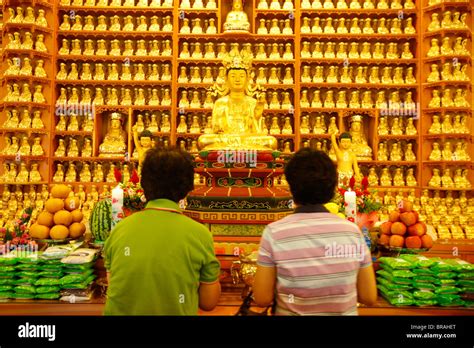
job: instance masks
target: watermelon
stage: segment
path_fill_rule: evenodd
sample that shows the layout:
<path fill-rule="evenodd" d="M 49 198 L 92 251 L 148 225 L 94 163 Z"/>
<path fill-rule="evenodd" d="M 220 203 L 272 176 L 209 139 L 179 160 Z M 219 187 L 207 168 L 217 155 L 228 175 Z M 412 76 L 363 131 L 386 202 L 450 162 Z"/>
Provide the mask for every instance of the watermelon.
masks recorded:
<path fill-rule="evenodd" d="M 90 230 L 95 241 L 105 241 L 108 237 L 110 233 L 111 229 L 112 221 L 112 209 L 111 198 L 98 201 L 95 205 L 90 216 L 89 222 L 90 226 Z"/>

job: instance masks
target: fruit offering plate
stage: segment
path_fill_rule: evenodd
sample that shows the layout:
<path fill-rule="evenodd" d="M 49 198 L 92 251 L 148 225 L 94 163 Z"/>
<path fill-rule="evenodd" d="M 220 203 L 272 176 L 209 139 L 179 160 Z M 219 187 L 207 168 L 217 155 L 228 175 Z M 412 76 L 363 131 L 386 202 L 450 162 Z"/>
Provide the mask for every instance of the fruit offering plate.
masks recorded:
<path fill-rule="evenodd" d="M 426 252 L 430 250 L 430 248 L 420 248 L 418 249 L 410 248 L 392 247 L 380 244 L 378 244 L 378 248 L 382 253 L 386 253 L 389 254 L 385 256 L 398 256 L 402 254 L 418 254 Z"/>
<path fill-rule="evenodd" d="M 34 240 L 38 243 L 41 243 L 50 245 L 67 244 L 74 240 L 72 239 L 74 238 L 58 239 L 39 239 L 31 238 Z"/>

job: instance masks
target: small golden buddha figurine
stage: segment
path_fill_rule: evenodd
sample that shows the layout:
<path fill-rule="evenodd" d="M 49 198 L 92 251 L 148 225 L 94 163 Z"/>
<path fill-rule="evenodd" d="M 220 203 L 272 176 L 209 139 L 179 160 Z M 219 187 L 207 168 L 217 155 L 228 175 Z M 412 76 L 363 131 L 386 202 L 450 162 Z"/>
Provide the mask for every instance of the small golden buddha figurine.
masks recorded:
<path fill-rule="evenodd" d="M 92 157 L 92 142 L 90 138 L 85 138 L 84 141 L 84 143 L 81 150 L 81 157 L 87 158 L 88 157 Z"/>
<path fill-rule="evenodd" d="M 434 114 L 432 117 L 432 123 L 428 131 L 429 134 L 440 134 L 442 133 L 441 128 L 441 124 L 439 121 L 439 116 L 438 114 Z"/>
<path fill-rule="evenodd" d="M 240 31 L 249 32 L 250 28 L 250 25 L 247 14 L 243 11 L 243 7 L 242 0 L 233 0 L 232 9 L 227 15 L 226 20 L 224 24 L 224 32 L 236 31 Z"/>
<path fill-rule="evenodd" d="M 76 182 L 76 176 L 77 176 L 75 164 L 72 162 L 70 162 L 65 176 L 65 182 Z"/>
<path fill-rule="evenodd" d="M 92 177 L 89 164 L 86 161 L 83 165 L 79 175 L 79 181 L 82 182 L 90 182 L 92 181 Z"/>
<path fill-rule="evenodd" d="M 185 115 L 181 115 L 180 117 L 180 121 L 177 128 L 177 133 L 187 133 L 187 126 L 186 117 Z"/>
<path fill-rule="evenodd" d="M 447 188 L 452 188 L 454 187 L 454 183 L 452 178 L 450 174 L 450 170 L 449 168 L 445 168 L 443 171 L 443 174 L 441 178 L 442 187 Z"/>
<path fill-rule="evenodd" d="M 469 103 L 466 98 L 466 94 L 464 90 L 460 88 L 459 88 L 457 89 L 456 90 L 454 100 L 454 106 L 457 107 L 466 107 L 466 108 L 470 107 Z"/>
<path fill-rule="evenodd" d="M 415 126 L 414 125 L 414 121 L 413 117 L 409 117 L 406 122 L 405 133 L 407 135 L 413 136 L 417 134 L 417 130 Z"/>
<path fill-rule="evenodd" d="M 42 180 L 42 178 L 38 168 L 39 167 L 38 163 L 33 163 L 32 162 L 31 167 L 29 174 L 29 182 L 41 182 Z"/>
<path fill-rule="evenodd" d="M 61 183 L 64 182 L 64 168 L 62 164 L 59 163 L 58 162 L 56 171 L 53 177 L 53 182 Z"/>
<path fill-rule="evenodd" d="M 313 133 L 316 134 L 326 134 L 327 131 L 326 126 L 324 122 L 324 119 L 320 116 L 316 116 L 315 121 L 315 123 L 313 127 Z"/>
<path fill-rule="evenodd" d="M 427 53 L 427 57 L 435 57 L 439 56 L 441 51 L 440 50 L 439 41 L 437 38 L 433 38 L 432 40 L 431 38 L 431 45 L 429 50 Z"/>
<path fill-rule="evenodd" d="M 334 94 L 333 90 L 328 90 L 325 95 L 324 103 L 323 104 L 325 108 L 335 108 Z"/>
<path fill-rule="evenodd" d="M 115 164 L 111 163 L 109 167 L 109 171 L 107 173 L 106 178 L 106 182 L 109 183 L 114 183 L 116 182 L 115 175 L 114 173 L 116 168 Z"/>
<path fill-rule="evenodd" d="M 388 160 L 388 156 L 387 147 L 386 143 L 382 141 L 382 142 L 379 143 L 378 147 L 377 156 L 377 160 L 380 161 L 386 161 Z"/>
<path fill-rule="evenodd" d="M 359 92 L 358 90 L 355 90 L 351 91 L 351 96 L 349 102 L 349 108 L 361 108 L 360 100 L 359 96 Z"/>
<path fill-rule="evenodd" d="M 433 187 L 441 187 L 441 182 L 440 171 L 438 168 L 434 168 L 433 170 L 433 174 L 430 180 L 429 181 L 428 186 Z"/>
<path fill-rule="evenodd" d="M 99 182 L 97 183 L 104 182 L 104 173 L 103 169 L 102 164 L 98 163 L 96 163 L 93 176 L 93 182 Z"/>
<path fill-rule="evenodd" d="M 390 156 L 390 160 L 393 161 L 401 161 L 402 159 L 402 155 L 400 147 L 398 143 L 399 142 L 394 142 L 391 147 Z"/>
<path fill-rule="evenodd" d="M 403 131 L 400 125 L 400 122 L 398 117 L 394 117 L 392 121 L 392 125 L 390 131 L 391 134 L 394 135 L 403 135 Z"/>
<path fill-rule="evenodd" d="M 412 187 L 417 186 L 417 182 L 415 177 L 414 174 L 414 169 L 412 168 L 408 168 L 406 174 L 406 186 Z"/>
<path fill-rule="evenodd" d="M 67 154 L 68 157 L 78 157 L 79 155 L 79 150 L 78 146 L 77 139 L 71 138 L 68 145 Z"/>
<path fill-rule="evenodd" d="M 15 179 L 15 182 L 20 183 L 27 183 L 29 180 L 29 173 L 27 169 L 26 165 L 23 161 L 21 164 L 20 162 L 20 168 L 18 174 Z"/>
<path fill-rule="evenodd" d="M 272 116 L 272 121 L 270 129 L 269 134 L 281 134 L 280 125 L 279 127 L 278 121 L 278 117 L 274 116 L 273 118 Z"/>
<path fill-rule="evenodd" d="M 431 21 L 427 29 L 428 32 L 432 32 L 441 29 L 441 25 L 439 19 L 439 14 L 435 12 L 431 14 Z"/>
<path fill-rule="evenodd" d="M 441 102 L 440 91 L 436 89 L 435 88 L 432 92 L 432 97 L 428 105 L 429 108 L 440 108 L 441 106 Z"/>
<path fill-rule="evenodd" d="M 322 102 L 320 96 L 320 92 L 319 90 L 315 90 L 313 94 L 313 97 L 311 103 L 311 108 L 321 108 L 322 106 Z"/>
<path fill-rule="evenodd" d="M 303 90 L 301 91 L 300 102 L 300 107 L 303 108 L 308 108 L 310 107 L 310 103 L 308 97 L 308 90 Z"/>
<path fill-rule="evenodd" d="M 22 91 L 20 96 L 19 99 L 20 102 L 31 102 L 32 100 L 32 95 L 30 89 L 29 84 L 25 83 L 22 87 Z"/>
<path fill-rule="evenodd" d="M 369 170 L 368 177 L 369 186 L 378 186 L 379 184 L 379 179 L 376 172 L 376 168 L 375 167 L 371 167 Z"/>
<path fill-rule="evenodd" d="M 393 185 L 396 186 L 405 186 L 405 181 L 403 175 L 402 169 L 399 167 L 398 166 L 395 170 L 395 172 L 393 178 Z M 397 201 L 399 201 L 398 198 Z"/>
<path fill-rule="evenodd" d="M 460 161 L 470 161 L 471 159 L 467 151 L 466 152 L 467 144 L 465 141 L 459 141 L 456 143 L 455 150 L 453 156 L 453 160 Z"/>
<path fill-rule="evenodd" d="M 450 134 L 454 132 L 453 129 L 453 127 L 451 123 L 451 115 L 447 114 L 445 114 L 441 126 L 441 133 L 446 134 Z M 433 124 L 434 122 L 434 115 L 433 117 Z"/>
<path fill-rule="evenodd" d="M 450 141 L 447 141 L 444 144 L 442 152 L 441 150 L 442 155 L 442 159 L 446 161 L 450 161 L 453 160 L 453 156 L 452 147 Z"/>
<path fill-rule="evenodd" d="M 37 85 L 36 84 L 35 89 L 33 96 L 33 102 L 38 103 L 45 103 L 46 101 L 42 91 L 43 86 L 41 85 Z"/>
<path fill-rule="evenodd" d="M 390 173 L 388 167 L 384 167 L 382 170 L 381 174 L 380 181 L 381 186 L 387 186 L 385 187 L 392 186 L 393 186 L 392 182 L 392 178 Z"/>
<path fill-rule="evenodd" d="M 41 145 L 41 138 L 39 137 L 35 137 L 34 140 L 34 142 L 31 150 L 31 154 L 34 156 L 42 156 L 44 155 L 44 151 Z"/>
<path fill-rule="evenodd" d="M 413 144 L 411 143 L 407 143 L 404 155 L 404 160 L 407 161 L 416 161 L 416 158 L 415 154 L 413 150 Z"/>
<path fill-rule="evenodd" d="M 462 174 L 462 180 L 464 188 L 471 189 L 472 186 L 468 178 L 468 169 L 463 169 Z"/>
<path fill-rule="evenodd" d="M 66 150 L 65 141 L 64 139 L 59 139 L 58 142 L 58 146 L 54 154 L 55 157 L 65 157 Z"/>
<path fill-rule="evenodd" d="M 336 107 L 339 108 L 346 108 L 348 107 L 347 102 L 346 95 L 346 91 L 342 90 L 337 92 L 339 93 L 338 94 L 336 103 Z"/>
<path fill-rule="evenodd" d="M 442 157 L 442 155 L 440 147 L 438 142 L 433 142 L 432 147 L 431 154 L 430 152 L 429 159 L 431 161 L 440 161 Z"/>

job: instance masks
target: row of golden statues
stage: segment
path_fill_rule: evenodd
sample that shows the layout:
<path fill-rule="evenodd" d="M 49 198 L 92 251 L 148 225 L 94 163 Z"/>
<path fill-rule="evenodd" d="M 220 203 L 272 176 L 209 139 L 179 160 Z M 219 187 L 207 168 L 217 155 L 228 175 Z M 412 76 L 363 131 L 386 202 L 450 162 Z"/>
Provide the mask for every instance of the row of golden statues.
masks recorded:
<path fill-rule="evenodd" d="M 468 169 L 456 168 L 452 174 L 451 168 L 444 168 L 442 171 L 438 168 L 432 168 L 432 176 L 428 182 L 428 186 L 436 188 L 447 188 L 466 189 L 470 189 L 472 186 L 468 178 Z"/>
<path fill-rule="evenodd" d="M 469 161 L 471 160 L 470 156 L 468 152 L 468 143 L 464 140 L 456 141 L 454 150 L 453 152 L 453 148 L 452 141 L 446 140 L 441 147 L 439 142 L 436 141 L 432 143 L 432 148 L 428 159 L 434 161 Z"/>
<path fill-rule="evenodd" d="M 430 73 L 427 78 L 426 82 L 451 81 L 470 81 L 470 77 L 467 73 L 468 63 L 463 64 L 458 62 L 455 63 L 451 62 L 446 62 L 441 65 L 435 64 L 431 64 L 430 69 Z"/>
<path fill-rule="evenodd" d="M 40 52 L 48 52 L 47 48 L 44 41 L 44 34 L 36 34 L 34 38 L 32 32 L 23 32 L 21 35 L 20 32 L 16 32 L 12 33 L 7 33 L 7 37 L 8 39 L 6 44 L 5 49 L 13 49 L 20 50 L 18 49 L 27 50 L 34 50 Z"/>
<path fill-rule="evenodd" d="M 336 65 L 325 66 L 321 65 L 314 66 L 306 65 L 302 65 L 301 80 L 302 83 L 321 83 L 325 82 L 330 83 L 357 83 L 364 84 L 368 83 L 375 84 L 416 84 L 416 79 L 414 73 L 414 68 L 411 66 L 405 68 L 401 66 L 391 67 L 393 66 L 382 66 L 374 65 L 370 66 L 364 65 L 348 65 L 340 67 Z"/>
<path fill-rule="evenodd" d="M 445 88 L 443 89 L 433 89 L 431 99 L 428 104 L 428 108 L 437 108 L 444 107 L 442 108 L 459 107 L 470 107 L 470 104 L 467 98 L 467 89 L 459 88 L 455 88 L 454 96 L 451 88 Z"/>
<path fill-rule="evenodd" d="M 379 136 L 390 135 L 406 135 L 413 136 L 417 134 L 417 130 L 414 124 L 414 117 L 406 117 L 405 121 L 396 116 L 392 117 L 391 118 L 390 126 L 389 127 L 387 117 L 383 116 L 379 116 L 377 132 Z"/>
<path fill-rule="evenodd" d="M 92 157 L 92 139 L 88 137 L 80 138 L 71 137 L 67 138 L 59 138 L 57 148 L 55 149 L 54 156 L 57 157 L 84 157 L 82 158 Z"/>
<path fill-rule="evenodd" d="M 412 59 L 414 56 L 409 42 L 404 42 L 400 44 L 397 42 L 382 42 L 378 41 L 374 43 L 366 41 L 364 42 L 358 42 L 354 41 L 348 42 L 340 41 L 337 43 L 332 41 L 324 42 L 317 41 L 313 43 L 306 41 L 302 41 L 301 58 L 325 58 L 332 59 L 336 58 L 343 59 L 347 58 L 352 59 Z"/>
<path fill-rule="evenodd" d="M 7 7 L 6 12 L 8 13 L 5 23 L 28 24 L 35 24 L 42 27 L 48 27 L 48 23 L 46 18 L 44 9 L 37 9 L 37 15 L 35 15 L 35 10 L 33 7 L 29 6 L 25 8 L 19 6 L 15 8 L 11 7 Z"/>
<path fill-rule="evenodd" d="M 259 2 L 257 6 L 258 9 L 263 10 L 267 9 L 272 10 L 287 10 L 289 11 L 294 9 L 294 5 L 293 0 L 281 0 L 283 1 L 275 0 L 271 0 L 269 5 L 267 0 L 259 0 Z"/>
<path fill-rule="evenodd" d="M 301 34 L 311 33 L 316 34 L 354 34 L 358 35 L 363 34 L 382 34 L 390 37 L 390 35 L 409 34 L 415 34 L 416 30 L 414 26 L 412 17 L 407 17 L 405 20 L 397 17 L 391 18 L 387 18 L 383 17 L 379 18 L 353 17 L 349 18 L 340 17 L 336 20 L 331 17 L 323 18 L 318 17 L 312 18 L 303 16 L 300 31 Z"/>
<path fill-rule="evenodd" d="M 9 162 L 11 163 L 4 162 L 3 167 L 3 173 L 0 177 L 0 182 L 5 183 L 33 183 L 42 182 L 43 179 L 39 171 L 39 163 L 30 163 L 30 170 L 25 162 L 19 162 L 19 169 L 17 162 Z"/>
<path fill-rule="evenodd" d="M 16 219 L 20 218 L 26 208 L 30 207 L 33 208 L 32 218 L 36 219 L 38 214 L 43 211 L 44 203 L 49 197 L 48 185 L 44 184 L 40 192 L 36 192 L 36 185 L 28 185 L 28 189 L 25 188 L 24 193 L 21 185 L 17 185 L 14 191 L 10 189 L 10 185 L 3 185 L 2 198 L 0 201 L 0 227 L 12 227 Z"/>
<path fill-rule="evenodd" d="M 301 90 L 300 107 L 305 108 L 372 108 L 396 110 L 416 110 L 416 105 L 413 99 L 413 92 L 402 90 L 379 90 L 375 95 L 375 91 L 364 89 L 351 89 L 347 90 L 333 89 L 324 90 L 314 89 L 310 96 L 308 88 Z M 403 99 L 400 95 L 400 91 L 403 95 Z"/>
<path fill-rule="evenodd" d="M 10 137 L 8 136 L 4 136 L 5 145 L 0 154 L 6 155 L 10 155 L 31 156 L 43 156 L 45 153 L 43 148 L 41 144 L 41 137 L 36 137 L 32 139 L 32 145 L 30 142 L 30 138 L 26 136 L 19 137 L 15 136 Z"/>
<path fill-rule="evenodd" d="M 60 0 L 59 4 L 63 6 L 86 6 L 95 7 L 93 6 L 102 7 L 144 7 L 169 8 L 173 7 L 173 0 Z"/>
<path fill-rule="evenodd" d="M 468 29 L 469 27 L 467 23 L 468 13 L 459 11 L 452 11 L 448 10 L 441 13 L 443 14 L 435 12 L 431 14 L 431 21 L 427 29 L 428 32 L 431 32 L 443 29 Z"/>
<path fill-rule="evenodd" d="M 167 57 L 172 56 L 171 40 L 146 40 L 142 39 L 136 40 L 100 39 L 96 40 L 88 39 L 84 40 L 76 39 L 62 39 L 60 48 L 58 52 L 59 55 L 111 56 L 128 56 L 148 56 L 152 57 L 165 56 Z M 84 44 L 84 49 L 82 46 L 82 41 Z"/>
<path fill-rule="evenodd" d="M 429 134 L 469 134 L 470 132 L 467 123 L 468 115 L 458 113 L 453 116 L 450 114 L 444 114 L 442 118 L 442 122 L 440 122 L 440 115 L 436 114 L 432 114 L 432 123 L 428 131 Z"/>
<path fill-rule="evenodd" d="M 367 178 L 370 186 L 380 186 L 384 187 L 397 186 L 405 186 L 412 187 L 417 186 L 417 181 L 415 175 L 414 168 L 407 168 L 405 169 L 401 167 L 392 168 L 386 167 L 381 168 L 371 167 L 368 170 Z M 379 169 L 379 174 L 377 174 L 377 169 Z"/>
<path fill-rule="evenodd" d="M 95 17 L 91 15 L 85 16 L 83 22 L 83 17 L 77 14 L 64 14 L 59 30 L 68 31 L 106 31 L 117 32 L 121 31 L 126 32 L 159 32 L 173 32 L 172 17 L 169 15 L 162 17 L 156 16 L 156 15 L 149 18 L 143 15 L 136 17 L 130 15 L 124 16 L 115 15 L 109 17 L 102 15 Z"/>
<path fill-rule="evenodd" d="M 105 182 L 110 183 L 116 183 L 115 174 L 114 176 L 115 169 L 121 169 L 123 179 L 128 181 L 130 179 L 133 169 L 133 164 L 124 164 L 122 165 L 114 163 L 105 164 L 98 162 L 88 163 L 90 162 L 74 162 L 71 161 L 67 162 L 56 163 L 55 170 L 52 181 L 56 182 L 75 183 L 79 182 L 84 183 L 90 182 L 99 183 Z"/>
<path fill-rule="evenodd" d="M 361 1 L 357 0 L 351 0 L 348 6 L 346 0 L 337 0 L 335 6 L 333 0 L 311 0 L 301 0 L 301 9 L 348 9 L 346 8 L 355 9 L 415 9 L 415 4 L 413 0 L 405 0 L 402 5 L 402 0 L 364 0 L 361 6 Z"/>
<path fill-rule="evenodd" d="M 79 116 L 75 114 L 67 115 L 63 114 L 59 114 L 58 121 L 54 129 L 61 132 L 66 131 L 77 131 L 92 132 L 94 129 L 94 120 L 92 115 L 84 116 Z"/>
<path fill-rule="evenodd" d="M 35 85 L 32 93 L 29 83 L 23 83 L 20 90 L 20 84 L 16 83 L 11 84 L 7 84 L 6 88 L 7 92 L 2 102 L 24 102 L 45 103 L 46 99 L 43 94 L 43 85 Z"/>
<path fill-rule="evenodd" d="M 380 161 L 416 161 L 416 156 L 414 151 L 416 151 L 416 145 L 412 142 L 408 142 L 404 143 L 399 141 L 387 142 L 389 141 L 381 141 L 378 143 L 377 160 Z"/>
<path fill-rule="evenodd" d="M 59 105 L 91 105 L 126 106 L 134 105 L 139 106 L 149 105 L 150 106 L 171 106 L 171 92 L 169 88 L 163 88 L 160 96 L 158 88 L 127 88 L 123 87 L 119 89 L 114 87 L 103 88 L 99 87 L 93 88 L 83 88 L 81 89 L 74 87 L 69 90 L 61 86 L 56 104 Z"/>
<path fill-rule="evenodd" d="M 93 80 L 98 81 L 110 80 L 108 81 L 116 81 L 120 80 L 125 81 L 171 81 L 171 75 L 170 64 L 159 64 L 155 63 L 151 64 L 137 63 L 82 63 L 79 67 L 77 63 L 67 63 L 61 62 L 59 65 L 59 70 L 56 76 L 56 80 L 67 80 L 76 81 L 78 80 L 89 81 Z"/>
<path fill-rule="evenodd" d="M 452 2 L 449 0 L 428 0 L 428 6 L 436 5 L 439 4 L 448 2 Z M 469 3 L 469 1 L 467 0 L 458 0 L 454 2 L 463 3 Z"/>
<path fill-rule="evenodd" d="M 207 42 L 203 43 L 199 42 L 190 42 L 184 41 L 181 45 L 179 56 L 179 58 L 186 59 L 209 59 L 222 58 L 228 54 L 232 54 L 234 52 L 239 52 L 240 47 L 240 43 L 230 43 L 230 47 L 228 49 L 228 44 L 224 42 Z M 293 44 L 289 42 L 283 43 L 272 42 L 274 43 L 258 43 L 254 44 L 250 43 L 246 43 L 242 44 L 243 49 L 247 55 L 256 59 L 263 60 L 269 59 L 272 60 L 278 60 L 282 59 L 286 60 L 290 60 L 294 59 L 293 48 Z"/>
<path fill-rule="evenodd" d="M 12 129 L 26 130 L 33 129 L 44 129 L 44 124 L 41 117 L 43 113 L 39 110 L 32 111 L 33 117 L 31 118 L 29 109 L 25 109 L 21 110 L 16 109 L 6 110 L 6 119 L 1 128 Z"/>
<path fill-rule="evenodd" d="M 22 58 L 16 57 L 14 58 L 7 58 L 7 68 L 4 72 L 3 76 L 32 76 L 42 78 L 48 77 L 44 68 L 44 59 L 35 59 L 34 62 L 35 66 L 33 69 L 32 59 L 26 57 Z"/>
<path fill-rule="evenodd" d="M 259 25 L 257 29 L 257 35 L 266 35 L 268 34 L 273 35 L 293 35 L 294 31 L 293 32 L 292 24 L 290 19 L 277 19 L 279 18 L 268 19 L 261 18 L 259 21 Z"/>
<path fill-rule="evenodd" d="M 217 34 L 217 28 L 216 26 L 217 18 L 210 18 L 203 20 L 204 25 L 201 24 L 201 19 L 197 18 L 189 19 L 191 18 L 183 17 L 179 32 L 181 34 Z M 189 24 L 191 20 L 191 27 Z"/>
<path fill-rule="evenodd" d="M 427 57 L 452 56 L 450 55 L 467 56 L 472 56 L 468 46 L 469 39 L 462 36 L 453 37 L 449 36 L 446 36 L 441 39 L 435 38 L 430 39 L 430 47 L 427 53 Z M 441 40 L 441 46 L 439 45 Z"/>

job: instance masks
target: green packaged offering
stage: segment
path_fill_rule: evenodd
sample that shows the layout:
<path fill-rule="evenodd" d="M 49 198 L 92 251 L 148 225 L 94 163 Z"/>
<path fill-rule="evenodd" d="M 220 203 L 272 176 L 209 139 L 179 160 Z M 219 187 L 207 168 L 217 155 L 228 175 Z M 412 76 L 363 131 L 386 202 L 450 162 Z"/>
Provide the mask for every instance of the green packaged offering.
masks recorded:
<path fill-rule="evenodd" d="M 14 293 L 12 292 L 0 292 L 0 299 L 8 299 L 13 298 Z"/>
<path fill-rule="evenodd" d="M 33 264 L 20 264 L 16 266 L 15 265 L 16 270 L 21 271 L 37 271 L 39 267 L 37 265 Z"/>
<path fill-rule="evenodd" d="M 465 279 L 474 280 L 474 272 L 465 272 L 463 273 L 458 273 L 457 277 L 460 279 Z"/>
<path fill-rule="evenodd" d="M 459 272 L 474 272 L 474 264 L 472 264 L 466 261 L 459 259 L 448 259 L 443 261 L 452 266 L 454 271 Z"/>
<path fill-rule="evenodd" d="M 63 269 L 62 265 L 56 264 L 45 264 L 39 267 L 41 268 L 38 268 L 42 271 L 62 271 Z"/>
<path fill-rule="evenodd" d="M 435 277 L 423 275 L 417 275 L 412 279 L 418 282 L 425 282 L 434 283 L 438 280 Z"/>
<path fill-rule="evenodd" d="M 378 259 L 383 265 L 387 265 L 393 269 L 411 269 L 416 267 L 412 264 L 412 263 L 401 258 L 386 257 L 382 257 Z"/>
<path fill-rule="evenodd" d="M 456 280 L 454 279 L 438 279 L 433 283 L 440 286 L 452 286 L 456 285 Z"/>
<path fill-rule="evenodd" d="M 85 270 L 93 269 L 94 268 L 95 262 L 88 262 L 90 263 L 80 264 L 63 264 L 65 270 L 86 271 Z"/>
<path fill-rule="evenodd" d="M 59 298 L 60 296 L 60 294 L 58 293 L 41 293 L 43 294 L 38 294 L 34 297 L 37 299 L 47 299 L 54 300 Z"/>
<path fill-rule="evenodd" d="M 0 292 L 6 292 L 11 291 L 13 290 L 13 286 L 9 285 L 0 285 Z"/>
<path fill-rule="evenodd" d="M 437 287 L 439 288 L 435 289 L 435 293 L 440 295 L 443 294 L 457 294 L 460 290 L 459 288 L 452 286 L 444 286 L 442 287 Z"/>
<path fill-rule="evenodd" d="M 0 285 L 14 285 L 14 279 L 10 279 L 6 278 L 4 279 L 0 279 Z"/>
<path fill-rule="evenodd" d="M 474 288 L 474 280 L 457 280 L 456 285 L 461 287 L 468 288 Z"/>
<path fill-rule="evenodd" d="M 55 293 L 59 293 L 61 289 L 60 288 L 59 286 L 40 286 L 36 288 L 36 293 L 38 294 Z"/>
<path fill-rule="evenodd" d="M 17 293 L 23 293 L 32 294 L 36 293 L 36 289 L 35 286 L 27 285 L 19 285 L 14 288 L 14 291 Z"/>
<path fill-rule="evenodd" d="M 390 290 L 381 284 L 378 284 L 377 287 L 380 291 L 383 294 L 389 297 L 402 296 L 409 298 L 413 298 L 413 296 L 410 292 L 403 290 Z"/>
<path fill-rule="evenodd" d="M 26 277 L 37 278 L 39 277 L 39 273 L 36 271 L 20 271 L 22 272 L 17 272 L 17 275 L 21 277 Z"/>
<path fill-rule="evenodd" d="M 75 271 L 73 272 L 69 271 L 65 271 L 66 275 L 81 275 L 85 278 L 89 277 L 90 275 L 94 274 L 94 270 L 93 269 L 89 269 L 89 270 L 79 272 Z"/>
<path fill-rule="evenodd" d="M 16 267 L 14 266 L 4 266 L 0 265 L 0 273 L 7 273 L 14 272 L 16 271 Z"/>
<path fill-rule="evenodd" d="M 413 287 L 420 290 L 435 290 L 436 288 L 436 286 L 430 283 L 426 282 L 421 282 L 413 281 L 412 284 Z"/>
<path fill-rule="evenodd" d="M 12 266 L 17 264 L 18 263 L 18 259 L 17 258 L 5 257 L 0 257 L 0 265 L 3 266 Z"/>
<path fill-rule="evenodd" d="M 436 299 L 430 299 L 428 300 L 415 300 L 414 303 L 415 305 L 420 307 L 429 306 L 436 306 L 438 303 Z"/>
<path fill-rule="evenodd" d="M 416 275 L 431 276 L 436 276 L 435 272 L 434 272 L 428 268 L 415 268 L 410 271 L 416 274 Z"/>
<path fill-rule="evenodd" d="M 35 283 L 36 286 L 50 286 L 59 285 L 60 283 L 60 278 L 39 278 Z"/>
<path fill-rule="evenodd" d="M 48 278 L 61 278 L 64 274 L 63 272 L 59 271 L 43 271 L 39 273 L 40 278 L 41 277 Z"/>
<path fill-rule="evenodd" d="M 453 272 L 441 272 L 437 274 L 437 277 L 441 279 L 453 279 L 457 277 L 457 273 Z"/>
<path fill-rule="evenodd" d="M 391 305 L 396 306 L 407 306 L 412 305 L 414 304 L 414 300 L 412 298 L 402 297 L 403 296 L 396 297 L 398 296 L 392 297 L 388 297 L 384 296 L 384 297 Z"/>
<path fill-rule="evenodd" d="M 391 276 L 399 278 L 411 278 L 415 276 L 415 274 L 409 270 L 397 270 L 390 267 L 391 268 L 385 268 L 383 269 L 391 274 Z"/>
<path fill-rule="evenodd" d="M 406 284 L 411 285 L 411 279 L 409 278 L 405 278 L 395 277 L 393 276 L 388 272 L 384 270 L 380 270 L 376 272 L 379 275 L 393 283 L 398 284 Z"/>
<path fill-rule="evenodd" d="M 436 298 L 436 294 L 430 291 L 423 291 L 417 290 L 413 292 L 413 294 L 414 298 L 424 300 L 429 300 L 435 298 Z"/>
<path fill-rule="evenodd" d="M 15 272 L 0 272 L 0 279 L 3 278 L 13 278 L 15 276 Z"/>
<path fill-rule="evenodd" d="M 428 258 L 424 256 L 420 255 L 405 254 L 399 256 L 400 258 L 405 260 L 415 265 L 415 267 L 419 267 L 422 268 L 434 266 L 436 263 L 436 261 Z"/>
<path fill-rule="evenodd" d="M 13 293 L 11 297 L 11 298 L 16 299 L 34 299 L 36 295 L 33 293 Z"/>
<path fill-rule="evenodd" d="M 393 283 L 382 277 L 377 277 L 377 282 L 378 282 L 384 286 L 389 290 L 410 290 L 412 287 L 412 285 L 402 284 L 397 284 Z"/>
<path fill-rule="evenodd" d="M 465 306 L 465 301 L 464 301 L 461 299 L 457 299 L 450 301 L 445 301 L 438 299 L 437 298 L 438 305 L 446 307 L 451 306 Z"/>
<path fill-rule="evenodd" d="M 60 284 L 63 285 L 69 284 L 78 283 L 84 282 L 87 278 L 88 277 L 81 274 L 71 274 L 65 276 L 60 279 Z"/>
<path fill-rule="evenodd" d="M 444 260 L 440 258 L 433 258 L 432 260 L 436 261 L 436 265 L 435 263 L 430 269 L 437 273 L 444 272 L 449 272 L 453 270 L 453 266 L 447 263 L 446 260 Z"/>
<path fill-rule="evenodd" d="M 37 280 L 37 278 L 26 277 L 22 277 L 22 278 L 12 280 L 12 285 L 34 285 Z"/>

